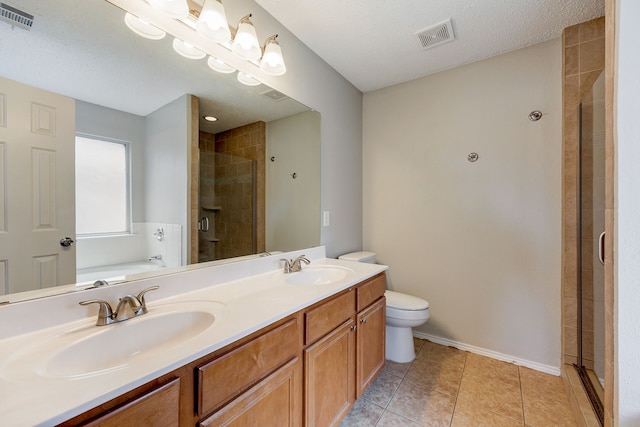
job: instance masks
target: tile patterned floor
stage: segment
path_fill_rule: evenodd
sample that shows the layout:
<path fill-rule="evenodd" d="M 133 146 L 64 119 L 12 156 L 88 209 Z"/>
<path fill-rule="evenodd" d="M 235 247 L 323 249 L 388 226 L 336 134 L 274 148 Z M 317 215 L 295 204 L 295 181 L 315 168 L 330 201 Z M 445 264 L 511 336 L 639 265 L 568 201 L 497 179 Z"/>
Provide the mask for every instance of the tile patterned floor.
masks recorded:
<path fill-rule="evenodd" d="M 342 422 L 341 427 L 440 427 L 576 427 L 561 378 L 430 342 L 425 340 L 414 339 L 416 358 L 412 363 L 401 364 L 388 361 L 384 369 Z"/>

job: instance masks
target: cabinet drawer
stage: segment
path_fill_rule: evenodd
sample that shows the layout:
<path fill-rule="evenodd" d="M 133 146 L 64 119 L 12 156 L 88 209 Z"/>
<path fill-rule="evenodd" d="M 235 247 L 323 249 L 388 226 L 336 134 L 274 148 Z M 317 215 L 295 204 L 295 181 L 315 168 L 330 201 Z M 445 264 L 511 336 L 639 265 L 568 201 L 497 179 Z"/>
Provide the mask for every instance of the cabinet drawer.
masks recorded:
<path fill-rule="evenodd" d="M 174 380 L 150 391 L 100 416 L 89 422 L 81 425 L 86 427 L 95 426 L 107 427 L 114 426 L 122 427 L 131 426 L 131 427 L 144 425 L 162 427 L 173 427 L 179 424 L 180 379 L 174 379 Z"/>
<path fill-rule="evenodd" d="M 372 278 L 365 282 L 356 289 L 357 295 L 357 312 L 365 308 L 384 295 L 386 288 L 386 275 L 383 273 Z"/>
<path fill-rule="evenodd" d="M 305 345 L 311 344 L 326 334 L 334 329 L 355 314 L 355 292 L 350 291 L 323 304 L 305 313 Z"/>
<path fill-rule="evenodd" d="M 199 427 L 240 427 L 249 426 L 272 427 L 297 427 L 301 425 L 302 406 L 301 401 L 301 378 L 302 364 L 300 360 L 296 358 L 285 365 L 227 405 L 198 424 Z"/>
<path fill-rule="evenodd" d="M 298 355 L 299 333 L 297 319 L 291 320 L 205 365 L 198 367 L 198 415 L 206 414 L 216 409 L 292 359 Z"/>

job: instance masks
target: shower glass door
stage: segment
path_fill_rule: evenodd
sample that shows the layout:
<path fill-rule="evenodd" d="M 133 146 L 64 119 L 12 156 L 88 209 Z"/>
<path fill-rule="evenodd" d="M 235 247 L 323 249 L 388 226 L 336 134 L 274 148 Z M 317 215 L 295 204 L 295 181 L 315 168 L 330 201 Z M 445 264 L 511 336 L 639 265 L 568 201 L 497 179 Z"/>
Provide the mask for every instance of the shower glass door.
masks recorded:
<path fill-rule="evenodd" d="M 247 255 L 256 253 L 257 247 L 257 161 L 216 152 L 200 150 L 199 221 L 198 258 L 200 262 L 204 262 Z"/>
<path fill-rule="evenodd" d="M 578 304 L 578 370 L 596 412 L 602 421 L 603 417 L 602 408 L 604 380 L 604 259 L 605 201 L 605 147 L 604 72 L 595 81 L 590 91 L 583 93 L 581 102 L 580 127 L 579 192 L 580 222 L 579 230 L 580 234 Z"/>

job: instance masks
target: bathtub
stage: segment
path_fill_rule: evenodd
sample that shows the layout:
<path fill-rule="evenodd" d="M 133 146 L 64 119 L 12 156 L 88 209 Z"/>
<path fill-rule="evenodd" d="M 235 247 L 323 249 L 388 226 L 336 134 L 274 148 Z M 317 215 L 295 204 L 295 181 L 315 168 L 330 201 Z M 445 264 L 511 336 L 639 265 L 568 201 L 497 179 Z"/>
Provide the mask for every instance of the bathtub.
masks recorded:
<path fill-rule="evenodd" d="M 124 280 L 128 276 L 154 271 L 164 268 L 161 262 L 141 261 L 136 262 L 108 265 L 77 269 L 76 278 L 77 283 L 93 282 L 97 280 L 107 280 L 108 282 Z"/>

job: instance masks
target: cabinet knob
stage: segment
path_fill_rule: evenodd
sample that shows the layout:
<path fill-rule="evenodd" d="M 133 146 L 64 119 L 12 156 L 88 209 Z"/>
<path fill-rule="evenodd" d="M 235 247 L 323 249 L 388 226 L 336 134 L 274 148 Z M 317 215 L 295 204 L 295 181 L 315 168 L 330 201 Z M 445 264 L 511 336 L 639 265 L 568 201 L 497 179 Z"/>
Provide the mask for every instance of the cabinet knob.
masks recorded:
<path fill-rule="evenodd" d="M 349 328 L 353 331 L 355 331 L 357 328 L 357 326 L 355 325 L 353 325 Z"/>
<path fill-rule="evenodd" d="M 366 324 L 366 318 L 362 318 L 361 317 L 360 322 L 364 324 L 365 322 Z"/>

